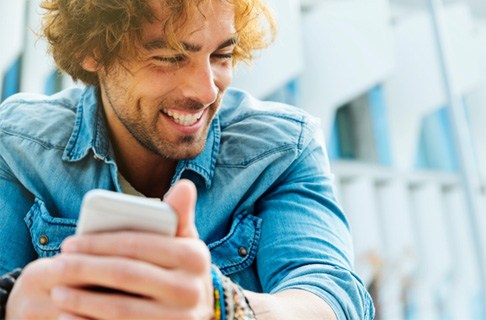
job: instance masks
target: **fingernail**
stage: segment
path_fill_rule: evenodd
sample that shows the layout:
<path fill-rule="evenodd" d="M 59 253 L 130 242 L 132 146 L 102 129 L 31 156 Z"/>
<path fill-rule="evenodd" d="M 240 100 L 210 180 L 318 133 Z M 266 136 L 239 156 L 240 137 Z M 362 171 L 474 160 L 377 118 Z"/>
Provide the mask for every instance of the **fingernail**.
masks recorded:
<path fill-rule="evenodd" d="M 68 293 L 66 288 L 62 287 L 54 287 L 51 291 L 51 299 L 56 302 L 60 303 L 64 303 L 67 299 L 67 297 Z"/>

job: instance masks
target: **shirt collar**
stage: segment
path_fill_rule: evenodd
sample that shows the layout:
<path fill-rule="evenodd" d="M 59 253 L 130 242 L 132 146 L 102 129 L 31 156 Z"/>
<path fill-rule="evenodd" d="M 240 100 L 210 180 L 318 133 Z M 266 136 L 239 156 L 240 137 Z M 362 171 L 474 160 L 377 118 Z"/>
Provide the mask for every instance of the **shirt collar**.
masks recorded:
<path fill-rule="evenodd" d="M 93 149 L 94 157 L 101 160 L 105 160 L 111 153 L 111 146 L 105 121 L 102 109 L 98 102 L 97 90 L 93 87 L 86 87 L 78 104 L 74 127 L 73 131 L 63 154 L 63 161 L 74 162 L 79 161 L 88 155 L 90 149 Z M 202 152 L 196 158 L 179 161 L 172 183 L 184 176 L 191 171 L 199 175 L 203 180 L 206 187 L 209 188 L 214 175 L 216 161 L 219 150 L 221 131 L 219 117 L 218 113 L 212 122 L 208 134 L 206 144 Z"/>
<path fill-rule="evenodd" d="M 104 161 L 110 153 L 110 144 L 105 121 L 102 109 L 98 103 L 97 94 L 97 90 L 93 87 L 86 87 L 78 104 L 74 127 L 73 131 L 63 154 L 63 160 L 73 162 L 83 159 L 88 153 L 91 148 L 95 157 Z"/>

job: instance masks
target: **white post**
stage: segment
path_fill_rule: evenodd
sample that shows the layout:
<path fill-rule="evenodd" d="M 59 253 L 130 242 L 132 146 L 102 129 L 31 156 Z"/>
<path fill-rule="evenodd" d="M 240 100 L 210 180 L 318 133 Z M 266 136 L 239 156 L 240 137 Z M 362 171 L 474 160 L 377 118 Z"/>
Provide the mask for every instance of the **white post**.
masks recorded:
<path fill-rule="evenodd" d="M 454 70 L 450 53 L 450 49 L 446 35 L 447 33 L 444 20 L 444 8 L 441 0 L 428 0 L 434 30 L 436 34 L 436 38 L 443 76 L 444 86 L 446 91 L 448 103 L 448 109 L 451 116 L 451 122 L 453 129 L 454 142 L 460 167 L 461 180 L 467 201 L 467 209 L 469 216 L 479 270 L 481 281 L 481 288 L 483 299 L 486 293 L 486 266 L 484 257 L 482 235 L 480 223 L 484 219 L 480 219 L 479 214 L 486 214 L 479 211 L 479 205 L 478 201 L 480 189 L 480 177 L 471 142 L 471 137 L 466 116 L 462 94 L 458 88 L 456 81 L 457 77 L 453 74 Z M 486 315 L 486 305 L 483 301 L 482 307 L 483 315 Z"/>

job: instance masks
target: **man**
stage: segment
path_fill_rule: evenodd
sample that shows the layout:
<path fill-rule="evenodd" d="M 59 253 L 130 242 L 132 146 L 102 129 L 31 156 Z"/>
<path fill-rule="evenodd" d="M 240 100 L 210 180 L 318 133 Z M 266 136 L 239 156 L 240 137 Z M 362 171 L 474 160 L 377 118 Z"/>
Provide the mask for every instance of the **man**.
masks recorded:
<path fill-rule="evenodd" d="M 22 94 L 7 100 L 0 108 L 0 218 L 2 223 L 0 261 L 1 271 L 6 273 L 20 267 L 23 273 L 5 289 L 7 318 L 107 319 L 111 318 L 148 319 L 368 319 L 373 317 L 373 305 L 362 284 L 351 270 L 351 244 L 347 222 L 334 199 L 324 148 L 313 138 L 319 130 L 315 121 L 297 109 L 277 104 L 260 102 L 243 92 L 229 88 L 235 62 L 251 59 L 253 50 L 264 47 L 274 23 L 261 0 L 44 0 L 44 31 L 57 64 L 74 78 L 87 84 L 86 89 L 70 89 L 50 97 Z M 73 237 L 82 197 L 89 189 L 100 188 L 166 200 L 180 216 L 176 238 L 139 232 L 116 232 Z"/>

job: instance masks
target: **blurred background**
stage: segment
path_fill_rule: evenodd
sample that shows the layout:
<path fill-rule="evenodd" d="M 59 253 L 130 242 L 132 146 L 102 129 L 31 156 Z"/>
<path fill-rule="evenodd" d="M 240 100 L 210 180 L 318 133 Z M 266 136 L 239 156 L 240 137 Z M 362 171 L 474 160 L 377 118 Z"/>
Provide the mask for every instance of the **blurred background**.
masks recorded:
<path fill-rule="evenodd" d="M 266 0 L 275 13 L 279 26 L 278 39 L 272 47 L 262 52 L 252 66 L 238 65 L 233 86 L 245 89 L 260 98 L 289 103 L 305 109 L 321 119 L 323 139 L 326 143 L 335 179 L 338 198 L 349 217 L 354 238 L 356 270 L 372 294 L 377 310 L 377 319 L 486 319 L 486 145 L 486 60 L 486 0 Z M 35 35 L 40 23 L 38 0 L 17 0 L 0 2 L 0 100 L 20 91 L 51 93 L 76 84 L 58 72 L 46 52 L 46 45 Z"/>

